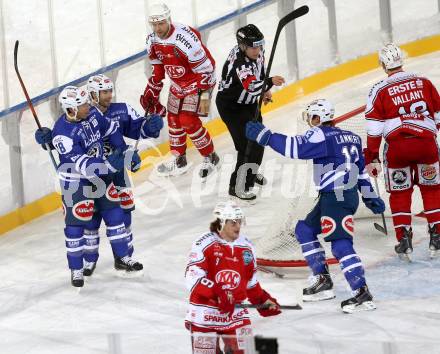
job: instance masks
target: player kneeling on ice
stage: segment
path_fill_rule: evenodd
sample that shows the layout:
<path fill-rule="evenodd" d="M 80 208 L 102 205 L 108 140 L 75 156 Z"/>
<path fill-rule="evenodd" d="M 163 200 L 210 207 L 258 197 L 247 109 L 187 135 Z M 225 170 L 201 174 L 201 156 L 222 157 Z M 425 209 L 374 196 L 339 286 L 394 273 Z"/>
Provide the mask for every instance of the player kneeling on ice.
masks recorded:
<path fill-rule="evenodd" d="M 325 260 L 325 254 L 317 236 L 323 234 L 325 242 L 331 242 L 332 253 L 338 261 L 345 277 L 354 293 L 353 297 L 341 303 L 342 311 L 350 313 L 354 311 L 376 309 L 366 283 L 363 266 L 353 247 L 354 216 L 359 204 L 358 188 L 362 195 L 362 200 L 373 213 L 378 214 L 385 210 L 385 205 L 382 199 L 375 193 L 365 169 L 362 148 L 361 138 L 352 132 L 335 127 L 333 122 L 334 112 L 333 105 L 323 98 L 310 103 L 303 115 L 312 128 L 303 135 L 290 137 L 272 132 L 259 122 L 248 122 L 246 134 L 248 138 L 273 149 L 283 155 L 291 158 L 304 159 L 314 159 L 314 180 L 320 195 L 316 205 L 303 220 L 298 221 L 294 233 L 301 246 L 304 257 L 313 272 L 312 283 L 310 287 L 303 289 L 303 301 L 316 301 L 334 298 L 333 285 Z"/>
<path fill-rule="evenodd" d="M 193 353 L 219 354 L 219 338 L 223 340 L 225 353 L 240 354 L 245 352 L 245 339 L 252 334 L 248 310 L 239 306 L 246 299 L 256 306 L 261 316 L 273 316 L 281 313 L 280 307 L 276 300 L 261 288 L 256 276 L 257 268 L 255 254 L 252 243 L 240 232 L 245 219 L 242 211 L 233 201 L 219 202 L 214 210 L 215 221 L 210 224 L 210 232 L 203 235 L 194 242 L 190 255 L 185 275 L 187 286 L 190 291 L 190 302 L 186 320 L 186 326 L 191 332 Z"/>

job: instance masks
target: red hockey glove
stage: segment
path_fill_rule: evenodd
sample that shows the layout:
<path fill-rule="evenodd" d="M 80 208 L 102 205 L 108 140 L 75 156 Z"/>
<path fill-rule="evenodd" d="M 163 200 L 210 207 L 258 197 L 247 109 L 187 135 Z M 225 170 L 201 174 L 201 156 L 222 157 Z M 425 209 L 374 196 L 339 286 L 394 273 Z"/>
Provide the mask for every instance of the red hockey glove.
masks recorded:
<path fill-rule="evenodd" d="M 234 313 L 235 305 L 237 302 L 232 291 L 228 289 L 223 289 L 222 284 L 218 284 L 216 283 L 214 287 L 214 292 L 217 297 L 218 306 L 220 313 L 227 314 L 230 316 Z"/>
<path fill-rule="evenodd" d="M 381 166 L 381 162 L 379 158 L 379 153 L 377 152 L 373 152 L 367 148 L 364 148 L 363 151 L 365 162 L 366 167 L 368 174 L 372 177 L 376 178 L 382 170 Z"/>
<path fill-rule="evenodd" d="M 151 107 L 153 108 L 150 108 L 150 114 L 157 114 L 162 117 L 162 118 L 166 116 L 166 112 L 167 112 L 165 107 L 159 102 L 158 102 Z"/>
<path fill-rule="evenodd" d="M 163 83 L 161 82 L 158 84 L 153 83 L 150 78 L 148 82 L 146 87 L 142 96 L 140 96 L 140 103 L 144 110 L 149 111 L 145 113 L 155 113 L 157 112 L 152 112 L 153 107 L 157 104 L 159 103 L 159 99 L 160 93 L 163 87 Z"/>
<path fill-rule="evenodd" d="M 249 301 L 254 305 L 259 305 L 257 310 L 261 316 L 266 317 L 273 316 L 277 315 L 281 313 L 280 306 L 275 298 L 271 297 L 271 295 L 261 288 L 258 282 L 257 285 L 251 289 L 249 289 L 247 293 Z"/>

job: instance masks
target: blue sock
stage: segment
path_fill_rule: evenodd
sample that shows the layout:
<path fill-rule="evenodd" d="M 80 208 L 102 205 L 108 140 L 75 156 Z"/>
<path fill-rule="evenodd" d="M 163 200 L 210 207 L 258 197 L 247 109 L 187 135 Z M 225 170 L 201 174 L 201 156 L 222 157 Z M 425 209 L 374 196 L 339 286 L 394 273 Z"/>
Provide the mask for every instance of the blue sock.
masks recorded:
<path fill-rule="evenodd" d="M 311 269 L 314 275 L 320 274 L 328 272 L 326 266 L 325 253 L 317 237 L 319 232 L 308 225 L 302 220 L 299 220 L 295 228 L 295 235 L 299 243 L 300 243 L 303 255 L 308 265 Z"/>

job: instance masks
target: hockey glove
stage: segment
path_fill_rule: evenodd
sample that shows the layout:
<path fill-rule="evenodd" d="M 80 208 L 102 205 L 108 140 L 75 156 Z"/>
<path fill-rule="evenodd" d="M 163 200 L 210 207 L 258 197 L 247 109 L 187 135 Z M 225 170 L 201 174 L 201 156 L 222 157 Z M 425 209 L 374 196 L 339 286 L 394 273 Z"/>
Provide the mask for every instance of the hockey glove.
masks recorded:
<path fill-rule="evenodd" d="M 370 177 L 377 177 L 382 170 L 381 166 L 381 162 L 379 158 L 379 153 L 377 152 L 373 152 L 367 148 L 364 148 L 363 153 L 364 155 L 366 168 L 368 173 Z"/>
<path fill-rule="evenodd" d="M 368 198 L 362 197 L 362 200 L 367 208 L 371 210 L 374 214 L 380 214 L 384 212 L 385 210 L 385 204 L 383 200 L 379 197 L 372 198 Z"/>
<path fill-rule="evenodd" d="M 52 139 L 52 131 L 51 129 L 46 127 L 42 127 L 41 129 L 37 129 L 35 132 L 35 139 L 38 144 L 42 145 L 45 150 L 46 148 L 46 144 L 47 144 L 51 145 Z"/>
<path fill-rule="evenodd" d="M 140 103 L 143 108 L 146 112 L 147 113 L 154 113 L 152 110 L 157 103 L 159 103 L 159 99 L 160 93 L 163 87 L 163 83 L 161 82 L 158 84 L 153 83 L 150 78 L 148 82 L 146 87 L 142 96 L 140 96 Z"/>
<path fill-rule="evenodd" d="M 261 316 L 266 317 L 273 316 L 277 315 L 281 313 L 280 306 L 275 298 L 271 297 L 271 295 L 261 288 L 258 282 L 255 287 L 252 288 L 247 291 L 247 295 L 249 300 L 253 305 L 258 305 L 257 310 Z"/>
<path fill-rule="evenodd" d="M 237 302 L 232 291 L 228 289 L 223 289 L 223 288 L 222 284 L 215 283 L 213 290 L 217 298 L 217 305 L 219 309 L 220 313 L 227 314 L 229 315 L 227 316 L 232 316 L 233 313 L 235 308 L 235 305 Z"/>
<path fill-rule="evenodd" d="M 163 128 L 164 124 L 163 120 L 161 116 L 157 114 L 152 114 L 142 123 L 141 130 L 141 137 L 143 138 L 147 138 L 149 137 L 154 138 L 158 138 L 160 134 L 160 130 Z"/>
<path fill-rule="evenodd" d="M 265 146 L 269 144 L 269 141 L 272 135 L 272 132 L 261 123 L 259 122 L 255 122 L 251 121 L 246 124 L 246 137 L 250 140 L 255 141 L 260 145 Z"/>
<path fill-rule="evenodd" d="M 126 158 L 128 156 L 130 163 L 130 168 L 131 172 L 135 173 L 136 172 L 140 169 L 141 165 L 141 158 L 137 150 L 128 149 L 125 153 Z"/>
<path fill-rule="evenodd" d="M 111 173 L 114 173 L 123 169 L 124 167 L 124 154 L 120 149 L 116 149 L 112 154 L 107 157 L 105 161 L 105 165 L 107 166 Z"/>

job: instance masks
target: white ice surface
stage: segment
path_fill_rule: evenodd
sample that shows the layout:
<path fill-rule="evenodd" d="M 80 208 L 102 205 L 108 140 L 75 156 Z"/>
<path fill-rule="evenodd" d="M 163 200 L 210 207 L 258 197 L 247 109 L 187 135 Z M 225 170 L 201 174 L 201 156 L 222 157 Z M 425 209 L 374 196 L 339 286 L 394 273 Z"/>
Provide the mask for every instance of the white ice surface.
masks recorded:
<path fill-rule="evenodd" d="M 171 179 L 153 179 L 149 169 L 135 177 L 137 208 L 134 217 L 135 258 L 143 262 L 146 270 L 143 279 L 124 279 L 116 276 L 112 266 L 112 254 L 104 235 L 101 240 L 101 256 L 94 275 L 79 293 L 72 289 L 66 264 L 62 214 L 57 211 L 0 237 L 0 353 L 10 354 L 77 353 L 190 353 L 190 339 L 183 325 L 187 299 L 183 278 L 187 255 L 193 240 L 208 229 L 213 205 L 220 198 L 225 198 L 233 156 L 232 142 L 227 134 L 215 139 L 216 148 L 225 160 L 219 178 L 212 178 L 201 192 L 197 185 L 197 168 L 183 177 Z M 276 318 L 262 318 L 253 312 L 254 333 L 279 338 L 280 353 L 440 353 L 438 330 L 440 323 L 440 260 L 428 258 L 428 240 L 424 220 L 416 220 L 414 263 L 401 263 L 393 253 L 394 237 L 380 235 L 372 226 L 372 220 L 364 220 L 356 224 L 355 246 L 366 267 L 367 281 L 379 307 L 376 311 L 347 315 L 341 313 L 339 303 L 350 295 L 346 283 L 337 266 L 332 268 L 337 298 L 326 302 L 303 305 L 303 311 L 286 311 Z M 268 126 L 275 131 L 294 133 L 299 113 L 307 102 L 318 97 L 326 97 L 335 102 L 337 112 L 341 113 L 362 105 L 372 83 L 384 75 L 379 71 L 374 71 L 330 87 L 266 115 Z M 244 232 L 254 239 L 262 237 L 266 228 L 279 212 L 281 178 L 268 169 L 263 172 L 273 181 L 255 206 L 245 208 L 248 222 Z M 261 274 L 261 283 L 284 303 L 296 302 L 307 277 L 307 270 L 300 270 L 281 280 Z M 439 52 L 408 61 L 407 69 L 426 74 L 439 87 L 440 83 Z M 277 160 L 282 167 L 290 161 L 266 149 L 265 163 Z M 201 160 L 192 148 L 188 158 L 196 164 Z"/>

